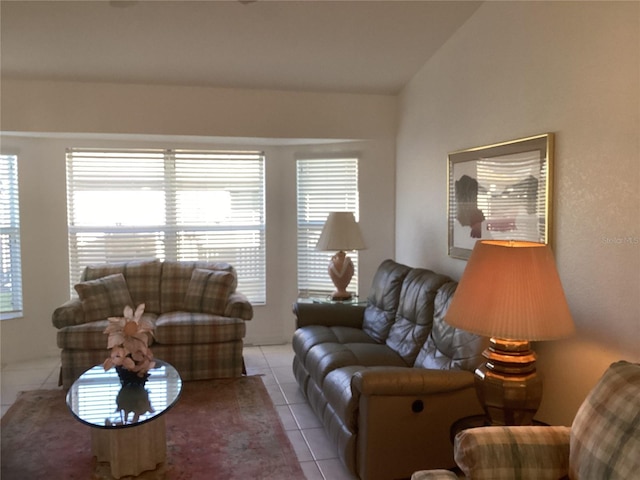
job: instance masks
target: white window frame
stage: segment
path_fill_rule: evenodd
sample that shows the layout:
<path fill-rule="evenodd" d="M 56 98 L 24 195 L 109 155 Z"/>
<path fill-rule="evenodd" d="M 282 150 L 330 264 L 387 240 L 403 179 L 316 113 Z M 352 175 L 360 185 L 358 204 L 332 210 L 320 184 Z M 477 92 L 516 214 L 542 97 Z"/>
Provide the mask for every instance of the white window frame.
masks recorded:
<path fill-rule="evenodd" d="M 359 217 L 358 164 L 358 155 L 350 154 L 343 154 L 338 156 L 302 157 L 296 159 L 297 179 L 297 274 L 298 296 L 302 298 L 309 297 L 328 297 L 335 289 L 328 273 L 328 268 L 331 258 L 336 252 L 317 251 L 315 247 L 329 213 L 333 211 L 352 211 L 357 221 Z M 358 293 L 358 251 L 347 252 L 354 265 L 354 274 L 348 289 L 356 297 Z"/>
<path fill-rule="evenodd" d="M 266 304 L 266 272 L 264 168 L 265 155 L 258 151 L 227 151 L 160 149 L 100 149 L 76 148 L 67 150 L 67 192 L 70 280 L 71 293 L 86 264 L 155 259 L 163 260 L 200 260 L 228 262 L 236 269 L 238 276 L 238 290 L 245 294 L 253 304 Z"/>
<path fill-rule="evenodd" d="M 18 318 L 23 316 L 22 274 L 21 261 L 20 221 L 19 210 L 18 165 L 18 155 L 2 154 L 0 158 L 0 287 L 0 320 Z"/>

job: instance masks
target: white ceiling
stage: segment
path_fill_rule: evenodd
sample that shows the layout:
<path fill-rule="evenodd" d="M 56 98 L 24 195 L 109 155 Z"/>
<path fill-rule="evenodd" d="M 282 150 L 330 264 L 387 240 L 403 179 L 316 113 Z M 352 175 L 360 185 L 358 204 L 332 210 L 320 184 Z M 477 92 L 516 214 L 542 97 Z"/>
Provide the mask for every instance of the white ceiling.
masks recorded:
<path fill-rule="evenodd" d="M 356 93 L 396 94 L 452 34 L 472 15 L 481 2 L 471 1 L 338 1 L 316 0 L 281 1 L 269 0 L 247 1 L 45 1 L 41 2 L 0 0 L 1 65 L 2 78 L 23 78 L 204 86 Z"/>

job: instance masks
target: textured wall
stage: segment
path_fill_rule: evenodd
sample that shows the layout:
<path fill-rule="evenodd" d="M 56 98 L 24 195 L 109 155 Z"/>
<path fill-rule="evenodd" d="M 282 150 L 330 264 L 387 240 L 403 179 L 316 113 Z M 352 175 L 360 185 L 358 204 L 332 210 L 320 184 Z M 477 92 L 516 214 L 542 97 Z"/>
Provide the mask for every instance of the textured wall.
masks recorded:
<path fill-rule="evenodd" d="M 486 2 L 431 60 L 421 70 L 401 95 L 397 158 L 397 207 L 396 258 L 409 264 L 429 266 L 459 278 L 466 263 L 447 256 L 446 181 L 447 154 L 452 151 L 549 132 L 556 132 L 555 166 L 554 245 L 558 268 L 579 333 L 574 338 L 536 345 L 546 389 L 540 416 L 554 423 L 570 423 L 578 405 L 609 363 L 619 358 L 638 359 L 637 347 L 640 341 L 640 111 L 639 82 L 640 70 L 639 3 L 633 2 Z"/>

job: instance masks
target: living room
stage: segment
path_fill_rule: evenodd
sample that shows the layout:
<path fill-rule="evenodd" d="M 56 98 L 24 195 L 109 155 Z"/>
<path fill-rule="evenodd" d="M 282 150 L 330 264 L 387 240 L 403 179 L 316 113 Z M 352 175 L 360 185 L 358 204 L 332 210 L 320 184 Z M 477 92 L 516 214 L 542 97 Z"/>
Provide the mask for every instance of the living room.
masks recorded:
<path fill-rule="evenodd" d="M 408 265 L 426 267 L 459 279 L 467 263 L 447 254 L 447 154 L 454 151 L 549 132 L 556 133 L 553 197 L 552 244 L 559 272 L 577 329 L 572 338 L 536 344 L 545 391 L 539 414 L 546 422 L 568 426 L 581 402 L 611 362 L 621 359 L 638 362 L 637 344 L 640 337 L 640 83 L 640 18 L 638 2 L 481 2 L 398 93 L 377 94 L 352 92 L 252 89 L 233 87 L 154 85 L 30 78 L 28 70 L 11 76 L 2 71 L 2 150 L 19 154 L 22 234 L 24 317 L 0 323 L 2 365 L 58 354 L 51 312 L 69 297 L 64 149 L 70 147 L 135 147 L 139 146 L 241 148 L 258 146 L 267 155 L 267 304 L 256 306 L 254 319 L 247 325 L 246 344 L 273 345 L 289 342 L 295 326 L 290 304 L 297 298 L 295 253 L 295 160 L 297 156 L 357 151 L 360 155 L 360 224 L 368 249 L 359 252 L 359 293 L 365 296 L 379 262 L 389 257 Z"/>

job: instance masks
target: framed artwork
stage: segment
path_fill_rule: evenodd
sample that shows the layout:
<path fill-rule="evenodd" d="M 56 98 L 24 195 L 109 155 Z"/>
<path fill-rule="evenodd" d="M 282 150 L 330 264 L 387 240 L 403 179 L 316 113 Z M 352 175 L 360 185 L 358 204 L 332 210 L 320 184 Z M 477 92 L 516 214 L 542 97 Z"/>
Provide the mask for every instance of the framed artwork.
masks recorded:
<path fill-rule="evenodd" d="M 553 133 L 549 133 L 526 138 L 453 152 L 448 155 L 448 253 L 453 258 L 468 259 L 475 242 L 480 239 L 521 240 L 543 243 L 550 243 L 552 170 L 553 162 Z"/>

